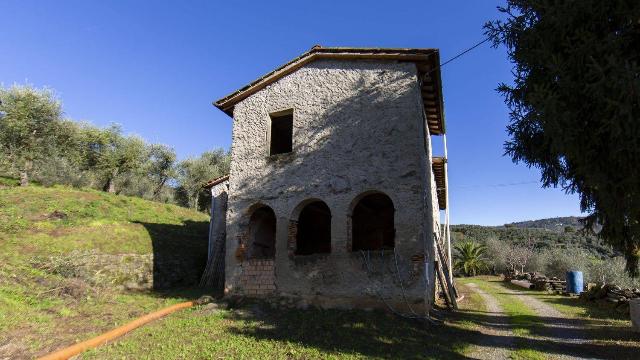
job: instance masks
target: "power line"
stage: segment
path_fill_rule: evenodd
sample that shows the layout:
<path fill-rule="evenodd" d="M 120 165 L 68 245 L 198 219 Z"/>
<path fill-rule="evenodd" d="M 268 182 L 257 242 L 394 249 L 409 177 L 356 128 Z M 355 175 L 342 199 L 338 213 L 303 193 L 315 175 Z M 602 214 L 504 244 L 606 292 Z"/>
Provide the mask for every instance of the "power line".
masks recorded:
<path fill-rule="evenodd" d="M 504 183 L 493 184 L 481 185 L 468 185 L 449 187 L 452 189 L 469 188 L 476 188 L 497 187 L 505 187 L 522 185 L 533 184 L 537 184 L 540 182 L 538 181 L 526 181 L 526 182 Z M 438 188 L 438 190 L 444 190 L 444 188 Z"/>
<path fill-rule="evenodd" d="M 470 47 L 444 62 L 438 65 L 438 66 L 431 70 L 425 73 L 424 76 L 425 77 L 431 74 L 431 73 L 441 69 L 444 66 L 453 61 L 457 59 L 478 47 L 491 39 L 489 36 L 481 41 Z"/>
<path fill-rule="evenodd" d="M 483 44 L 491 39 L 492 38 L 488 37 L 483 40 L 477 43 L 471 47 L 467 49 L 450 59 L 439 65 L 439 68 L 441 68 L 445 65 L 453 61 L 471 51 Z"/>

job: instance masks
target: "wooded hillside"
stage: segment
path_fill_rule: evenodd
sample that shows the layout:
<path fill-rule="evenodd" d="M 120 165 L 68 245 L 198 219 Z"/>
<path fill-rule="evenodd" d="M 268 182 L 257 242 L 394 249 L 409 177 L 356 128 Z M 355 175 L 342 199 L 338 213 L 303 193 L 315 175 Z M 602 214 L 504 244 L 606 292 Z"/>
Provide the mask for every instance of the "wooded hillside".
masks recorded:
<path fill-rule="evenodd" d="M 596 256 L 602 258 L 620 255 L 596 237 L 582 232 L 578 217 L 560 217 L 534 220 L 513 223 L 502 226 L 452 225 L 452 241 L 472 240 L 484 243 L 487 239 L 492 238 L 515 244 L 523 243 L 530 238 L 535 241 L 537 250 L 560 248 L 574 248 L 583 249 Z"/>

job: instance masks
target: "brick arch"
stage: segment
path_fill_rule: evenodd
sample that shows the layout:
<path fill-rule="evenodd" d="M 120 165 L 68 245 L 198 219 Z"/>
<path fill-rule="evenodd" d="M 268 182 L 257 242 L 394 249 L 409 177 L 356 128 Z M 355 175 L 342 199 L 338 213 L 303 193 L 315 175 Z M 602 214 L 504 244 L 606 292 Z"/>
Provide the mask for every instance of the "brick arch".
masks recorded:
<path fill-rule="evenodd" d="M 347 216 L 351 217 L 354 209 L 359 202 L 360 200 L 369 195 L 376 194 L 381 194 L 386 196 L 391 200 L 394 205 L 394 210 L 396 210 L 395 207 L 396 201 L 393 196 L 383 191 L 375 189 L 369 189 L 360 193 L 355 197 L 352 200 L 349 204 L 349 205 L 347 209 Z"/>
<path fill-rule="evenodd" d="M 276 290 L 275 283 L 275 263 L 276 241 L 277 220 L 275 212 L 271 207 L 263 203 L 257 203 L 250 206 L 244 214 L 240 232 L 239 247 L 240 253 L 236 252 L 236 257 L 242 262 L 242 272 L 240 280 L 240 287 L 245 294 L 257 296 L 271 293 Z"/>
<path fill-rule="evenodd" d="M 271 207 L 267 206 L 261 206 L 253 211 L 249 220 L 248 230 L 249 246 L 248 256 L 252 259 L 275 259 L 276 241 L 276 225 L 277 221 L 275 213 Z"/>
<path fill-rule="evenodd" d="M 293 209 L 289 222 L 288 235 L 288 250 L 289 256 L 298 255 L 306 255 L 327 253 L 331 253 L 331 210 L 325 202 L 317 198 L 310 198 L 304 200 Z"/>
<path fill-rule="evenodd" d="M 347 246 L 349 251 L 370 250 L 381 250 L 395 247 L 395 207 L 393 199 L 384 192 L 376 190 L 370 190 L 362 193 L 355 197 L 348 208 L 347 225 Z"/>

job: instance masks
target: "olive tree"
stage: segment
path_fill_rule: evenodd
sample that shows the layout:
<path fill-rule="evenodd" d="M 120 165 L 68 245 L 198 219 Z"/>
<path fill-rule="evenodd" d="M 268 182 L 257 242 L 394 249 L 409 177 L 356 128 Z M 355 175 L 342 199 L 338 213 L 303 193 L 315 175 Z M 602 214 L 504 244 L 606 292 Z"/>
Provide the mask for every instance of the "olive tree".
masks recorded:
<path fill-rule="evenodd" d="M 149 145 L 149 158 L 147 164 L 147 173 L 153 184 L 153 189 L 152 196 L 154 200 L 157 200 L 162 190 L 170 179 L 176 177 L 175 161 L 176 163 L 176 154 L 174 150 L 166 145 L 156 144 Z"/>
<path fill-rule="evenodd" d="M 96 172 L 97 176 L 102 182 L 102 190 L 107 192 L 116 193 L 116 182 L 117 178 L 133 171 L 141 169 L 143 163 L 145 158 L 146 145 L 143 140 L 135 136 L 123 136 L 120 126 L 114 125 L 104 129 L 88 127 L 85 134 L 87 144 L 86 163 L 89 168 Z"/>
<path fill-rule="evenodd" d="M 203 193 L 203 185 L 209 180 L 229 173 L 230 158 L 229 154 L 220 149 L 211 151 L 204 152 L 201 156 L 195 158 L 191 158 L 181 161 L 177 167 L 177 179 L 179 186 L 177 191 L 183 193 L 186 198 L 187 206 L 197 210 L 200 209 L 200 198 Z"/>
<path fill-rule="evenodd" d="M 3 162 L 8 165 L 11 169 L 19 174 L 21 186 L 27 186 L 33 170 L 34 162 L 47 157 L 55 145 L 55 139 L 56 129 L 62 115 L 62 110 L 60 102 L 52 91 L 46 88 L 39 89 L 28 86 L 15 85 L 9 88 L 0 88 L 0 111 L 3 115 L 0 119 L 0 150 L 3 154 Z"/>

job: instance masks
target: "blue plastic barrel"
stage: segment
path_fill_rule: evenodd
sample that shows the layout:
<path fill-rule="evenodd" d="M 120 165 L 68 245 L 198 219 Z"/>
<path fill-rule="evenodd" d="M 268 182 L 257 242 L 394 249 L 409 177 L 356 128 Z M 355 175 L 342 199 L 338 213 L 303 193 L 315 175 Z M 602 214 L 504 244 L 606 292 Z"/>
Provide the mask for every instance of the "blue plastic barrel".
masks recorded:
<path fill-rule="evenodd" d="M 580 271 L 568 271 L 566 274 L 566 280 L 567 292 L 575 294 L 579 294 L 583 291 L 584 287 L 583 282 L 583 273 Z"/>

